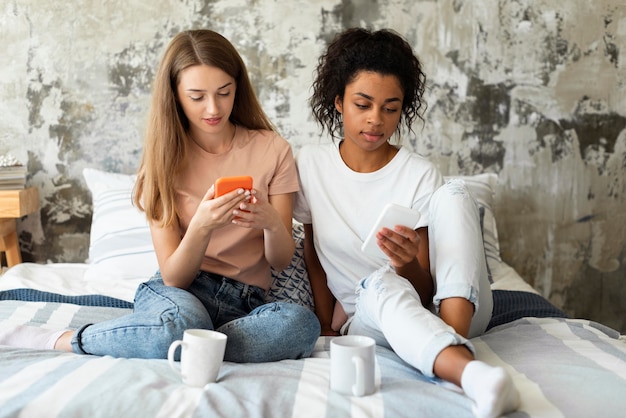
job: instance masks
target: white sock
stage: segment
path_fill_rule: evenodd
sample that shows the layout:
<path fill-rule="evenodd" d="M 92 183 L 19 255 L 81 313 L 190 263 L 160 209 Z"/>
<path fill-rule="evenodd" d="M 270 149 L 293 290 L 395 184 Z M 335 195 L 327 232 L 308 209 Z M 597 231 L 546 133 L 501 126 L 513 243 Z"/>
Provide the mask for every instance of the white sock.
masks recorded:
<path fill-rule="evenodd" d="M 19 325 L 6 329 L 0 329 L 0 345 L 6 345 L 15 347 L 37 349 L 42 349 L 53 350 L 56 342 L 61 335 L 68 330 L 51 330 L 39 327 L 23 325 Z"/>
<path fill-rule="evenodd" d="M 473 411 L 476 416 L 482 418 L 493 418 L 498 417 L 505 413 L 515 411 L 519 406 L 520 401 L 519 394 L 511 378 L 503 368 L 491 366 L 481 361 L 474 360 L 467 364 L 463 372 L 461 379 L 462 387 L 467 396 L 473 400 L 474 404 Z"/>

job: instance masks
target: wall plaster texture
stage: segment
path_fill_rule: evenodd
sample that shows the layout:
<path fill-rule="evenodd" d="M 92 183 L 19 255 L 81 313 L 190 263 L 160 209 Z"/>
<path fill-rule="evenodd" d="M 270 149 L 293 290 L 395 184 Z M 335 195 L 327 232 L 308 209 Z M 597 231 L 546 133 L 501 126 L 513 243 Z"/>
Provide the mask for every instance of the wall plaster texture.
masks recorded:
<path fill-rule="evenodd" d="M 264 108 L 294 148 L 321 139 L 307 104 L 314 65 L 321 51 L 338 30 L 354 26 L 395 29 L 409 40 L 423 61 L 428 77 L 426 122 L 403 136 L 405 144 L 435 161 L 445 174 L 499 173 L 496 210 L 503 258 L 540 292 L 572 316 L 598 320 L 626 333 L 626 194 L 626 6 L 622 0 L 409 0 L 161 0 L 127 0 L 46 2 L 42 0 L 0 0 L 0 155 L 9 152 L 29 166 L 29 184 L 40 188 L 41 211 L 20 220 L 20 244 L 26 260 L 41 262 L 83 262 L 88 254 L 91 199 L 80 173 L 85 166 L 125 173 L 134 173 L 141 153 L 143 129 L 155 67 L 167 42 L 180 30 L 204 27 L 221 32 L 236 45 L 246 62 Z"/>

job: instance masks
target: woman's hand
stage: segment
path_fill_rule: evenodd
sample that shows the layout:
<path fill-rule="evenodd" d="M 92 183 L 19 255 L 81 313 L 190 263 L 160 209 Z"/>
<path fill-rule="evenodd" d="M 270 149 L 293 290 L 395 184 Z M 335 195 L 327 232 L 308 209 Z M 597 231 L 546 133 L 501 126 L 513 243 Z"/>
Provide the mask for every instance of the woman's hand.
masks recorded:
<path fill-rule="evenodd" d="M 261 196 L 256 190 L 252 190 L 249 200 L 241 202 L 238 207 L 233 210 L 233 223 L 240 226 L 250 228 L 263 229 L 271 231 L 284 227 L 280 214 L 269 202 L 265 196 Z"/>
<path fill-rule="evenodd" d="M 164 283 L 169 286 L 175 286 L 186 290 L 195 278 L 203 260 L 206 249 L 214 230 L 232 222 L 234 216 L 233 212 L 247 197 L 242 189 L 228 193 L 220 197 L 214 198 L 214 188 L 212 185 L 200 201 L 184 235 L 181 237 L 180 226 L 177 222 L 164 228 L 153 221 L 150 226 L 154 246 Z"/>
<path fill-rule="evenodd" d="M 387 228 L 383 228 L 376 235 L 378 245 L 385 254 L 390 257 L 390 263 L 394 268 L 399 268 L 408 264 L 414 262 L 419 252 L 421 240 L 417 231 L 405 226 L 396 225 L 393 230 Z"/>
<path fill-rule="evenodd" d="M 214 197 L 214 186 L 211 186 L 200 202 L 190 223 L 190 228 L 198 228 L 207 233 L 213 230 L 233 222 L 236 216 L 235 212 L 237 208 L 250 198 L 250 192 L 243 189 L 234 190 L 219 197 Z"/>
<path fill-rule="evenodd" d="M 265 258 L 274 269 L 278 271 L 282 270 L 288 266 L 295 250 L 295 244 L 292 233 L 293 193 L 279 194 L 268 197 L 253 189 L 250 201 L 241 203 L 233 213 L 235 217 L 232 222 L 238 226 L 263 230 L 264 238 Z"/>
<path fill-rule="evenodd" d="M 390 263 L 395 269 L 397 274 L 409 280 L 420 296 L 423 306 L 428 306 L 432 301 L 434 287 L 432 278 L 430 274 L 429 245 L 427 228 L 423 227 L 416 231 L 410 228 L 402 226 L 395 226 L 393 231 L 384 227 L 377 235 L 377 242 L 382 251 L 390 257 Z"/>

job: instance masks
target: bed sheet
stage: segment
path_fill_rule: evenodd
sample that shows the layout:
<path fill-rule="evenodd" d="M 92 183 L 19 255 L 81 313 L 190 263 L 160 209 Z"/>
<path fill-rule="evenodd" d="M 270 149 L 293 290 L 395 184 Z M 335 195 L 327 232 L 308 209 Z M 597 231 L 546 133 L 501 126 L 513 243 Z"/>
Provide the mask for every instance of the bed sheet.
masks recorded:
<path fill-rule="evenodd" d="M 0 346 L 0 418 L 18 416 L 83 417 L 151 416 L 280 417 L 443 417 L 472 417 L 470 400 L 450 385 L 426 378 L 385 348 L 377 347 L 377 393 L 363 398 L 345 397 L 329 390 L 329 338 L 321 336 L 311 358 L 259 364 L 225 363 L 217 382 L 201 389 L 186 387 L 165 360 L 120 359 Z M 488 333 L 474 340 L 478 358 L 508 368 L 522 394 L 522 409 L 511 416 L 589 416 L 589 410 L 608 411 L 607 416 L 624 409 L 623 401 L 626 397 L 626 345 L 614 331 L 586 321 L 555 318 L 565 315 L 549 304 L 506 263 L 490 257 L 494 297 L 494 315 Z M 95 275 L 93 265 L 85 263 L 45 264 L 24 263 L 7 270 L 0 278 L 0 330 L 18 324 L 29 324 L 51 329 L 76 328 L 129 313 L 137 285 L 146 279 L 121 277 L 113 271 L 101 267 Z M 309 291 L 303 265 L 298 250 L 289 270 L 274 275 L 279 289 L 269 294 L 273 297 L 310 305 Z M 583 382 L 593 382 L 593 390 L 588 393 Z M 549 316 L 543 319 L 527 316 Z"/>
<path fill-rule="evenodd" d="M 132 302 L 137 286 L 147 279 L 141 278 L 119 278 L 113 274 L 104 274 L 96 277 L 86 274 L 92 265 L 85 263 L 53 263 L 47 264 L 23 263 L 13 267 L 0 276 L 0 291 L 12 289 L 25 288 L 66 295 L 78 295 L 97 294 Z M 503 261 L 490 264 L 492 275 L 498 279 L 491 285 L 492 290 L 507 290 L 522 291 L 537 294 L 539 293 L 531 286 L 510 266 Z"/>
<path fill-rule="evenodd" d="M 24 288 L 72 296 L 97 294 L 132 302 L 137 286 L 145 280 L 140 278 L 132 279 L 120 279 L 113 275 L 102 275 L 94 278 L 86 274 L 91 265 L 87 263 L 57 263 L 41 264 L 28 262 L 19 264 L 5 271 L 0 277 L 0 291 Z"/>
<path fill-rule="evenodd" d="M 248 364 L 225 363 L 216 383 L 200 388 L 186 387 L 165 360 L 121 359 L 49 351 L 31 350 L 0 346 L 0 417 L 27 416 L 65 417 L 70 416 L 111 417 L 124 416 L 185 417 L 194 416 L 237 417 L 416 417 L 471 417 L 471 403 L 463 394 L 446 384 L 426 378 L 385 348 L 377 347 L 376 360 L 377 393 L 361 398 L 339 395 L 329 390 L 329 337 L 319 337 L 313 356 L 304 360 L 288 360 L 272 363 Z M 482 336 L 472 340 L 477 350 L 477 358 L 508 369 L 521 393 L 522 408 L 511 417 L 591 417 L 602 411 L 603 416 L 620 416 L 626 406 L 626 345 L 615 331 L 590 321 L 559 318 L 524 318 L 492 329 Z M 48 302 L 30 302 L 7 300 L 0 302 L 0 327 L 20 323 L 52 328 L 74 328 L 86 323 L 104 320 L 128 313 L 129 309 L 86 306 Z"/>
<path fill-rule="evenodd" d="M 0 300 L 19 300 L 67 303 L 81 305 L 123 307 L 132 308 L 135 289 L 143 279 L 120 278 L 113 274 L 94 276 L 88 274 L 89 264 L 41 264 L 25 263 L 14 267 L 0 277 Z M 548 302 L 523 280 L 515 270 L 502 261 L 491 267 L 497 279 L 492 285 L 494 305 L 492 317 L 487 329 L 527 316 L 540 317 L 566 317 L 565 313 Z M 313 310 L 309 283 L 301 263 L 301 257 L 295 256 L 290 269 L 274 275 L 273 284 L 267 296 L 267 302 L 277 301 L 298 303 Z"/>

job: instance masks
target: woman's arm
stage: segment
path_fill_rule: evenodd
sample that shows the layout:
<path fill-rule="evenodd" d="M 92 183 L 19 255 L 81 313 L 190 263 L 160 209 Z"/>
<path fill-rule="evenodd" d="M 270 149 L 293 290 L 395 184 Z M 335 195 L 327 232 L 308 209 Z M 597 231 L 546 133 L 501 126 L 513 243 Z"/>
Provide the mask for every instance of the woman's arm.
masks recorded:
<path fill-rule="evenodd" d="M 240 204 L 238 209 L 233 212 L 236 216 L 232 222 L 240 227 L 262 229 L 264 234 L 264 252 L 266 260 L 275 270 L 280 271 L 288 266 L 293 256 L 295 249 L 295 243 L 293 239 L 292 228 L 293 204 L 293 193 L 288 193 L 273 195 L 268 197 L 260 195 L 259 191 L 253 190 L 250 202 L 244 202 Z"/>
<path fill-rule="evenodd" d="M 432 277 L 430 273 L 429 256 L 429 245 L 427 228 L 420 228 L 416 231 L 404 226 L 396 226 L 395 231 L 384 228 L 382 232 L 377 235 L 379 245 L 383 251 L 390 257 L 390 263 L 396 270 L 399 275 L 409 280 L 420 296 L 421 301 L 424 306 L 428 306 L 432 301 L 434 289 Z"/>
<path fill-rule="evenodd" d="M 305 234 L 304 239 L 304 259 L 313 294 L 316 315 L 321 325 L 321 335 L 331 335 L 329 336 L 339 335 L 338 331 L 331 328 L 336 301 L 328 287 L 326 275 L 322 267 L 313 244 L 313 229 L 311 224 L 305 224 L 304 227 Z"/>
<path fill-rule="evenodd" d="M 191 284 L 195 278 L 199 270 L 204 254 L 204 250 L 208 245 L 211 236 L 210 232 L 202 233 L 197 230 L 191 230 L 181 239 L 178 223 L 165 227 L 159 227 L 154 222 L 150 225 L 153 244 L 155 249 L 162 278 L 166 285 L 187 289 Z"/>
<path fill-rule="evenodd" d="M 151 222 L 150 226 L 153 244 L 164 283 L 169 286 L 173 286 L 185 289 L 189 287 L 195 278 L 199 270 L 213 230 L 231 223 L 234 217 L 233 211 L 248 197 L 244 194 L 234 191 L 214 199 L 213 187 L 211 187 L 204 196 L 194 214 L 185 233 L 181 238 L 180 225 L 176 221 L 171 225 L 164 227 L 159 226 L 157 222 Z"/>
<path fill-rule="evenodd" d="M 270 227 L 264 229 L 264 234 L 265 256 L 268 262 L 274 269 L 278 271 L 282 270 L 288 266 L 292 258 L 295 251 L 295 244 L 292 231 L 293 201 L 293 193 L 273 195 L 269 197 L 269 204 L 275 211 L 278 216 L 277 221 L 273 223 Z"/>

